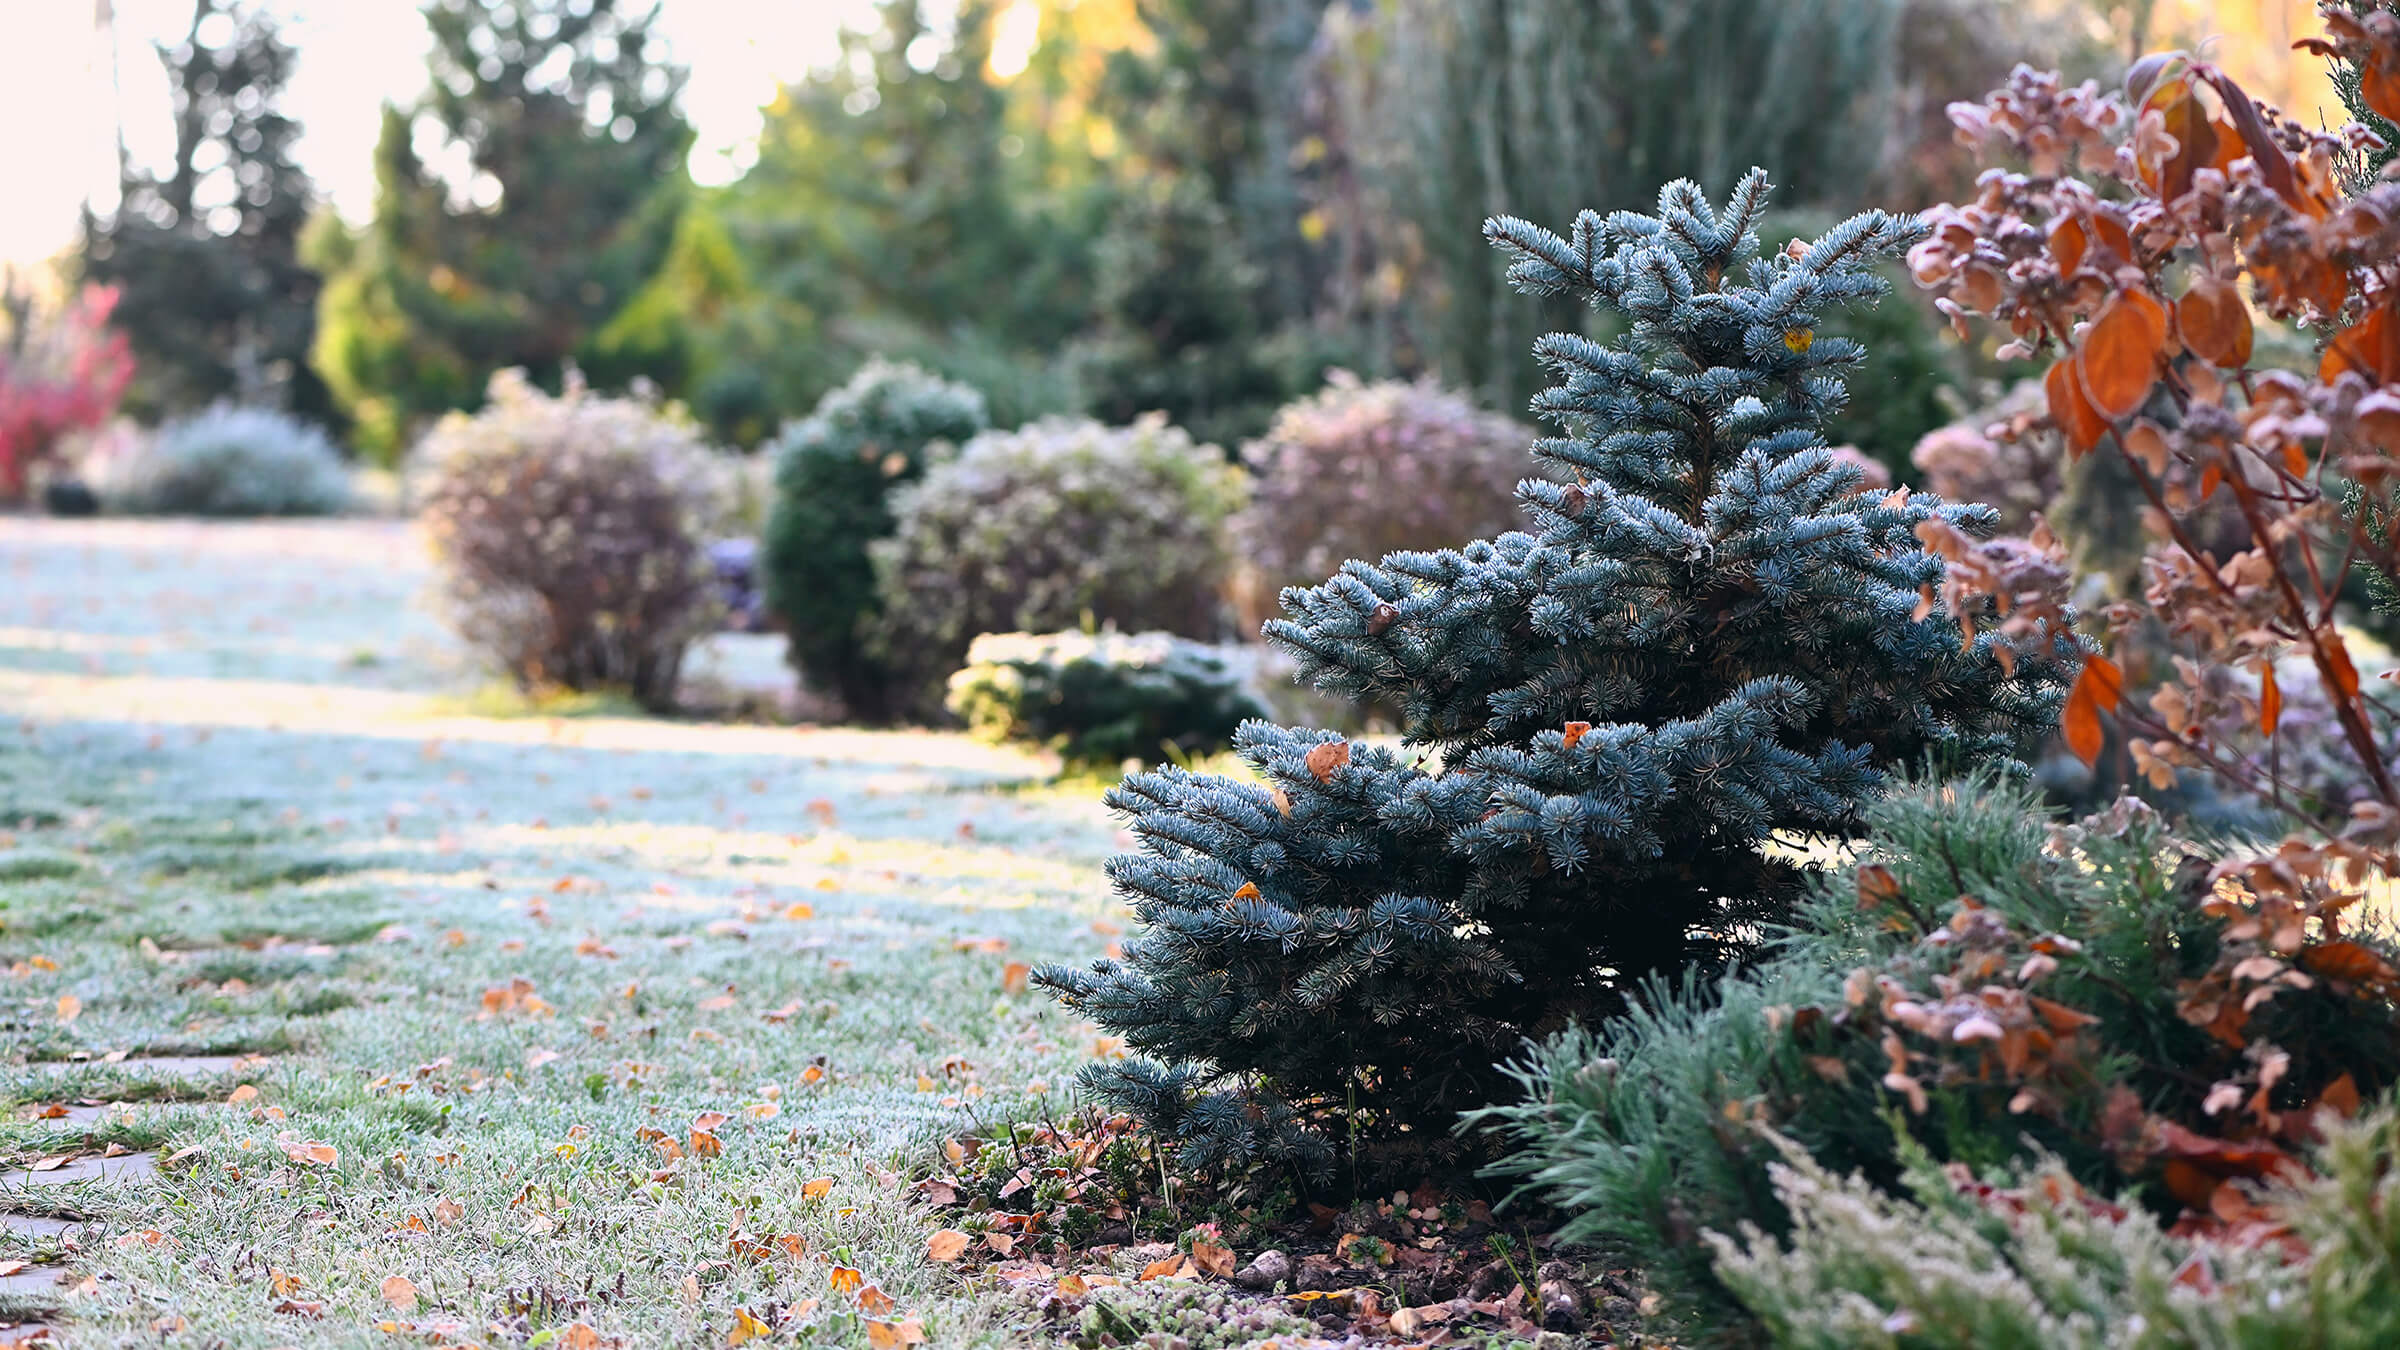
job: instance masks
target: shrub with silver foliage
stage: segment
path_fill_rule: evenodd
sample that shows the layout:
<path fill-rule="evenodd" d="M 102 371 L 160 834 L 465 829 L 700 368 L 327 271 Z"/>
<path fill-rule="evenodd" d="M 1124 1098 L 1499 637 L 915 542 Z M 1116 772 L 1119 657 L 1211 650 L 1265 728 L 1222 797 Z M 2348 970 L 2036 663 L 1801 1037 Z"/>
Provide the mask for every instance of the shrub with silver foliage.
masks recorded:
<path fill-rule="evenodd" d="M 552 399 L 512 370 L 494 376 L 485 412 L 446 416 L 421 445 L 419 500 L 443 573 L 444 587 L 457 630 L 527 688 L 620 688 L 652 709 L 671 705 L 686 648 L 715 625 L 721 608 L 705 543 L 727 508 L 729 470 L 691 425 L 636 400 L 598 397 L 576 387 Z"/>
<path fill-rule="evenodd" d="M 1789 1145 L 1773 1180 L 1794 1227 L 1785 1241 L 1745 1224 L 1738 1235 L 1708 1234 L 1723 1282 L 1760 1320 L 1773 1344 L 1797 1350 L 1967 1350 L 2012 1345 L 2057 1350 L 2113 1350 L 2118 1347 L 2266 1350 L 2303 1346 L 2364 1350 L 2400 1344 L 2400 1177 L 2388 1163 L 2400 1140 L 2400 1121 L 2388 1106 L 2353 1124 L 2329 1119 L 2309 1177 L 2260 1187 L 2257 1240 L 2199 1241 L 2169 1234 L 2146 1210 L 2097 1200 L 2054 1162 L 1988 1186 L 1919 1152 L 1910 1159 L 1907 1198 L 1860 1179 L 1840 1177 Z"/>
<path fill-rule="evenodd" d="M 1111 763 L 1133 757 L 1156 761 L 1168 744 L 1184 755 L 1223 749 L 1242 720 L 1268 716 L 1267 710 L 1245 690 L 1243 675 L 1219 648 L 1161 633 L 1135 634 L 1067 632 L 1051 634 L 987 634 L 974 639 L 965 667 L 950 678 L 947 706 L 979 737 L 996 742 L 1028 742 L 1056 749 L 1072 762 Z"/>
<path fill-rule="evenodd" d="M 878 642 L 885 659 L 926 712 L 938 709 L 944 680 L 960 666 L 973 638 L 986 632 L 1041 632 L 1104 624 L 1208 639 L 1224 627 L 1219 592 L 1228 564 L 1224 522 L 1242 504 L 1243 479 L 1216 447 L 1197 444 L 1184 432 L 1152 417 L 1115 429 L 1086 420 L 1049 419 L 1012 432 L 986 432 L 894 497 L 894 535 L 874 546 L 880 610 Z"/>
<path fill-rule="evenodd" d="M 123 514 L 234 517 L 329 515 L 344 511 L 352 503 L 349 473 L 336 446 L 319 427 L 277 410 L 219 404 L 199 413 L 170 422 L 107 469 L 99 490 L 109 509 Z"/>

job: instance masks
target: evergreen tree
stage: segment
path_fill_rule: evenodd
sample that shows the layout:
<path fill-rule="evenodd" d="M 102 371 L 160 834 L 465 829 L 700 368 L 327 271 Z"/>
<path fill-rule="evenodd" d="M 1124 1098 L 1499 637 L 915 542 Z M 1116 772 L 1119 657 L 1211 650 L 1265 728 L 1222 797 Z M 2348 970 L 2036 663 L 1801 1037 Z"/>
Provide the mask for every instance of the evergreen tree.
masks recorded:
<path fill-rule="evenodd" d="M 375 446 L 393 450 L 416 421 L 451 408 L 477 406 L 493 371 L 520 366 L 543 384 L 555 384 L 567 364 L 590 356 L 593 338 L 656 271 L 671 239 L 687 182 L 682 168 L 691 135 L 675 103 L 685 72 L 660 60 L 652 33 L 656 7 L 636 13 L 633 0 L 433 0 L 424 11 L 434 39 L 431 91 L 413 109 L 386 107 L 376 152 L 377 208 L 348 269 L 327 284 L 319 366 Z"/>
<path fill-rule="evenodd" d="M 1448 382 L 1476 389 L 1500 409 L 1520 408 L 1533 389 L 1520 355 L 1538 333 L 1571 322 L 1573 310 L 1512 297 L 1493 258 L 1473 240 L 1474 222 L 1502 209 L 1562 220 L 1595 200 L 1603 210 L 1637 206 L 1670 172 L 1687 171 L 1710 191 L 1723 191 L 1747 165 L 1767 165 L 1797 202 L 1842 206 L 1861 202 L 1893 140 L 1890 119 L 1899 0 L 1395 0 L 1362 35 L 1374 51 L 1353 76 L 1372 85 L 1352 126 L 1355 152 L 1395 211 L 1366 225 L 1385 239 L 1383 253 L 1411 269 L 1409 328 L 1422 358 Z"/>
<path fill-rule="evenodd" d="M 2004 651 L 1986 623 L 1966 642 L 1951 616 L 1917 609 L 1942 572 L 1914 535 L 1930 519 L 1985 535 L 1996 513 L 1919 495 L 1858 493 L 1859 472 L 1834 461 L 1820 437 L 1862 349 L 1815 331 L 1822 317 L 1887 290 L 1870 265 L 1920 236 L 1913 220 L 1866 212 L 1803 246 L 1758 256 L 1766 174 L 1753 170 L 1720 216 L 1688 180 L 1665 189 L 1656 215 L 1581 213 L 1568 240 L 1511 217 L 1486 223 L 1520 290 L 1602 304 L 1626 324 L 1611 345 L 1557 333 L 1535 345 L 1557 382 L 1534 405 L 1561 433 L 1533 446 L 1547 475 L 1517 487 L 1531 529 L 1454 550 L 1352 562 L 1322 586 L 1290 589 L 1266 634 L 1325 692 L 1400 709 L 1408 750 L 1353 745 L 1335 733 L 1246 723 L 1236 746 L 1263 785 L 1168 769 L 1133 775 L 1108 796 L 1143 844 L 1107 869 L 1146 926 L 1118 961 L 1041 971 L 1041 981 L 1146 1057 L 1092 1067 L 1086 1086 L 1178 1140 L 1191 1166 L 1283 1160 L 1323 1173 L 1344 1134 L 1413 1156 L 1448 1151 L 1455 1114 L 1506 1092 L 1496 1061 L 1526 1038 L 1616 1013 L 1646 976 L 1738 963 L 1792 902 L 1803 877 L 1790 843 L 1855 834 L 1860 806 L 1900 763 L 2007 761 L 2050 721 L 2077 640 L 2052 632 L 2041 651 Z"/>
<path fill-rule="evenodd" d="M 988 68 L 1001 5 L 997 0 L 963 0 L 947 24 L 931 23 L 918 0 L 885 0 L 872 30 L 845 32 L 839 59 L 782 91 L 767 115 L 757 163 L 727 195 L 726 216 L 770 284 L 822 314 L 856 325 L 910 328 L 939 335 L 959 326 L 993 329 L 1034 347 L 1057 343 L 1071 332 L 1088 303 L 1081 256 L 1090 225 L 1074 223 L 1078 205 L 1047 193 L 1036 164 L 1041 150 L 1011 125 L 1008 93 Z"/>
<path fill-rule="evenodd" d="M 128 401 L 140 411 L 157 416 L 228 398 L 324 418 L 332 412 L 331 399 L 307 362 L 315 331 L 319 276 L 300 260 L 300 238 L 313 204 L 313 184 L 291 155 L 301 127 L 278 106 L 295 61 L 271 16 L 240 0 L 194 0 L 189 30 L 179 43 L 155 47 L 171 88 L 175 136 L 174 158 L 163 174 L 122 166 L 119 203 L 112 213 L 85 219 L 81 262 L 86 279 L 117 289 L 114 324 L 129 337 L 140 367 Z"/>

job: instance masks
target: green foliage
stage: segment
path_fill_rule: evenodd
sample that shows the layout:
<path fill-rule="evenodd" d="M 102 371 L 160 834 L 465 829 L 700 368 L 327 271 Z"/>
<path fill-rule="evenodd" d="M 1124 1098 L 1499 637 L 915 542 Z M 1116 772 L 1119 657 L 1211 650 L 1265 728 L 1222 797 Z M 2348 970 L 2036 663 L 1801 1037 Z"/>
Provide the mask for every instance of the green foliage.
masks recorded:
<path fill-rule="evenodd" d="M 2386 1106 L 2357 1124 L 2332 1121 L 2305 1177 L 2263 1187 L 2258 1222 L 2290 1242 L 2200 1242 L 2168 1233 L 2152 1215 L 2094 1199 L 2054 1160 L 1983 1183 L 1941 1167 L 1920 1150 L 1907 1151 L 1906 1196 L 1826 1167 L 1795 1146 L 1773 1170 L 1779 1202 L 1795 1219 L 1788 1241 L 1751 1229 L 1709 1237 L 1724 1283 L 1777 1346 L 1811 1350 L 2089 1350 L 2130 1345 L 2176 1350 L 2279 1350 L 2294 1346 L 2365 1350 L 2400 1342 L 2400 1176 L 2389 1163 L 2400 1142 L 2400 1115 Z"/>
<path fill-rule="evenodd" d="M 1219 594 L 1228 566 L 1224 524 L 1243 499 L 1243 479 L 1218 450 L 1153 417 L 1119 429 L 1063 418 L 981 435 L 894 498 L 894 534 L 873 546 L 881 610 L 877 647 L 899 690 L 922 710 L 938 709 L 944 680 L 960 667 L 975 636 L 993 632 L 1044 632 L 1091 624 L 1212 639 L 1223 627 Z"/>
<path fill-rule="evenodd" d="M 1267 715 L 1222 649 L 1160 633 L 1138 634 L 1068 632 L 1051 634 L 986 634 L 973 640 L 963 668 L 949 678 L 946 707 L 978 736 L 995 742 L 1027 742 L 1055 749 L 1073 763 L 1114 764 L 1132 757 L 1155 761 L 1164 747 L 1172 758 L 1223 750 L 1242 721 Z"/>
<path fill-rule="evenodd" d="M 1326 0 L 1137 0 L 1136 10 L 1154 40 L 1144 54 L 1118 53 L 1111 63 L 1103 104 L 1123 129 L 1137 171 L 1127 177 L 1092 252 L 1096 285 L 1090 325 L 1070 360 L 1091 414 L 1114 424 L 1157 410 L 1202 440 L 1233 446 L 1262 432 L 1278 406 L 1318 387 L 1328 366 L 1357 364 L 1356 343 L 1312 324 L 1327 249 L 1305 236 L 1301 167 L 1309 157 L 1299 88 Z"/>
<path fill-rule="evenodd" d="M 1243 625 L 1252 632 L 1271 614 L 1274 598 L 1285 586 L 1305 585 L 1334 573 L 1346 559 L 1379 557 L 1402 549 L 1457 545 L 1510 528 L 1518 519 L 1511 490 L 1529 468 L 1525 452 L 1538 433 L 1510 418 L 1483 411 L 1466 398 L 1426 381 L 1365 383 L 1338 371 L 1328 387 L 1279 411 L 1265 437 L 1244 447 L 1243 458 L 1255 476 L 1250 503 L 1234 521 L 1235 548 L 1243 570 Z"/>
<path fill-rule="evenodd" d="M 248 0 L 193 0 L 190 29 L 180 42 L 155 48 L 173 95 L 174 155 L 164 175 L 125 168 L 114 211 L 85 219 L 80 262 L 85 279 L 118 289 L 114 325 L 129 337 L 139 368 L 128 399 L 135 410 L 149 417 L 196 409 L 222 399 L 278 407 L 321 419 L 333 412 L 327 389 L 307 363 L 315 334 L 319 276 L 300 259 L 300 241 L 315 197 L 311 180 L 292 158 L 301 127 L 278 106 L 296 61 L 271 15 Z"/>
<path fill-rule="evenodd" d="M 359 427 L 362 447 L 394 454 L 416 423 L 449 409 L 473 406 L 495 370 L 520 366 L 542 385 L 557 385 L 571 361 L 598 367 L 609 354 L 595 339 L 660 267 L 679 215 L 690 134 L 675 105 L 684 72 L 656 60 L 649 11 L 619 0 L 432 0 L 425 12 L 434 37 L 431 89 L 414 108 L 386 107 L 376 153 L 376 218 L 349 247 L 350 266 L 327 282 L 316 354 L 319 368 Z M 463 182 L 436 172 L 422 152 L 431 143 L 464 159 Z"/>
<path fill-rule="evenodd" d="M 1749 165 L 1767 166 L 1796 201 L 1845 205 L 1862 201 L 1887 145 L 1900 0 L 1645 0 L 1596 6 L 1585 0 L 1396 0 L 1361 36 L 1367 48 L 1352 74 L 1351 153 L 1397 217 L 1384 223 L 1370 210 L 1360 227 L 1380 237 L 1405 224 L 1407 239 L 1384 239 L 1382 254 L 1413 269 L 1408 325 L 1427 365 L 1500 407 L 1520 407 L 1534 390 L 1520 355 L 1541 331 L 1576 326 L 1575 307 L 1516 298 L 1469 230 L 1482 216 L 1505 209 L 1537 219 L 1568 220 L 1584 206 L 1632 208 L 1671 173 L 1687 172 L 1710 191 L 1723 191 Z"/>
<path fill-rule="evenodd" d="M 714 572 L 704 546 L 726 504 L 725 468 L 692 428 L 633 400 L 600 398 L 573 387 L 551 399 L 513 370 L 493 377 L 489 407 L 480 414 L 450 413 L 419 447 L 421 514 L 442 572 L 443 591 L 459 633 L 530 691 L 620 689 L 653 711 L 671 707 L 688 644 L 712 630 L 720 612 Z"/>
<path fill-rule="evenodd" d="M 1916 544 L 1920 523 L 1987 529 L 1988 511 L 1856 492 L 1860 475 L 1824 450 L 1821 431 L 1861 350 L 1837 337 L 1801 341 L 1824 317 L 1885 289 L 1870 265 L 1915 238 L 1914 222 L 1867 212 L 1796 252 L 1758 256 L 1766 175 L 1753 172 L 1720 214 L 1689 181 L 1665 189 L 1656 216 L 1581 214 L 1568 240 L 1509 217 L 1487 224 L 1527 292 L 1571 295 L 1622 312 L 1630 325 L 1612 346 L 1553 334 L 1536 351 L 1559 381 L 1534 407 L 1562 433 L 1534 444 L 1539 467 L 1517 490 L 1531 533 L 1347 565 L 1323 586 L 1286 592 L 1287 617 L 1265 630 L 1323 691 L 1398 708 L 1410 751 L 1351 744 L 1334 733 L 1247 725 L 1236 746 L 1270 788 L 1172 770 L 1133 776 L 1110 795 L 1144 847 L 1110 860 L 1110 876 L 1147 926 L 1119 960 L 1038 977 L 1146 1057 L 1088 1070 L 1087 1086 L 1178 1139 L 1195 1167 L 1283 1159 L 1323 1174 L 1340 1139 L 1374 1146 L 1395 1167 L 1452 1151 L 1455 1113 L 1502 1099 L 1497 1059 L 1528 1036 L 1618 1013 L 1646 976 L 1740 962 L 1798 895 L 1803 869 L 1769 841 L 1793 834 L 1851 836 L 1889 768 L 1932 752 L 1959 763 L 2003 761 L 2050 720 L 2075 639 L 2051 632 L 2004 670 L 1989 627 L 1964 645 L 1953 618 L 1914 612 L 1942 566 Z"/>
<path fill-rule="evenodd" d="M 670 258 L 669 266 L 615 335 L 628 359 L 646 351 L 667 353 L 662 382 L 737 441 L 821 396 L 875 353 L 888 353 L 992 391 L 1001 424 L 1077 407 L 1048 362 L 1025 355 L 1056 350 L 1081 326 L 1090 309 L 1089 245 L 1106 205 L 1089 159 L 1063 155 L 1036 130 L 1030 74 L 1004 86 L 988 72 L 994 29 L 1005 4 L 967 0 L 949 21 L 935 22 L 915 0 L 886 0 L 872 24 L 843 32 L 841 54 L 783 89 L 767 108 L 756 162 L 738 182 L 704 200 L 705 234 L 676 244 L 679 256 L 705 242 L 716 261 L 704 270 Z M 741 285 L 720 281 L 738 264 Z"/>
<path fill-rule="evenodd" d="M 2332 981 L 2285 985 L 2264 971 L 2256 1004 L 2229 1025 L 2222 1001 L 2247 998 L 2248 982 L 2221 992 L 2217 977 L 2256 953 L 2229 934 L 2235 915 L 2213 906 L 2206 855 L 2172 838 L 2151 814 L 2131 806 L 2054 834 L 2032 790 L 1976 778 L 1914 785 L 1865 809 L 1873 843 L 1866 860 L 1817 886 L 1774 960 L 1721 986 L 1657 990 L 1646 1009 L 1606 1026 L 1561 1034 L 1514 1068 L 1527 1099 L 1477 1114 L 1513 1151 L 1497 1171 L 1572 1215 L 1564 1235 L 1600 1244 L 1642 1267 L 1683 1316 L 1720 1332 L 1744 1330 L 1697 1239 L 1705 1232 L 1785 1235 L 1792 1219 L 1769 1174 L 1787 1144 L 1826 1168 L 1899 1192 L 1908 1151 L 1982 1168 L 2025 1160 L 2035 1148 L 2102 1197 L 2171 1208 L 2185 1198 L 2156 1141 L 2176 1129 L 2187 1157 L 2206 1158 L 2206 1136 L 2243 1129 L 2243 1113 L 2209 1101 L 2221 1083 L 2254 1086 L 2259 1064 L 2280 1063 L 2266 1102 L 2287 1111 L 2315 1101 L 2341 1076 L 2369 1094 L 2400 1079 L 2400 1016 L 2388 997 Z M 2034 1011 L 2042 1033 L 2009 1050 L 2010 1008 Z M 1993 1026 L 1957 1035 L 1968 1011 L 1989 1005 Z"/>
<path fill-rule="evenodd" d="M 1072 1343 L 1081 1350 L 1115 1346 L 1181 1347 L 1185 1350 L 1237 1350 L 1282 1342 L 1303 1343 L 1316 1336 L 1317 1327 L 1281 1311 L 1274 1303 L 1245 1299 L 1222 1288 L 1200 1287 L 1186 1281 L 1164 1281 L 1096 1290 L 1086 1302 Z"/>
<path fill-rule="evenodd" d="M 922 476 L 929 462 L 985 429 L 983 398 L 974 389 L 937 378 L 914 366 L 874 361 L 823 399 L 809 417 L 788 427 L 769 451 L 775 462 L 775 499 L 760 546 L 767 606 L 786 623 L 794 666 L 812 683 L 841 697 L 854 717 L 882 721 L 904 708 L 890 671 L 867 650 L 878 607 L 869 546 L 892 531 L 891 495 Z"/>
<path fill-rule="evenodd" d="M 123 461 L 110 464 L 106 480 L 96 485 L 110 510 L 126 515 L 287 516 L 338 514 L 349 506 L 352 494 L 349 473 L 336 447 L 317 426 L 273 410 L 221 405 L 170 423 L 138 444 Z"/>

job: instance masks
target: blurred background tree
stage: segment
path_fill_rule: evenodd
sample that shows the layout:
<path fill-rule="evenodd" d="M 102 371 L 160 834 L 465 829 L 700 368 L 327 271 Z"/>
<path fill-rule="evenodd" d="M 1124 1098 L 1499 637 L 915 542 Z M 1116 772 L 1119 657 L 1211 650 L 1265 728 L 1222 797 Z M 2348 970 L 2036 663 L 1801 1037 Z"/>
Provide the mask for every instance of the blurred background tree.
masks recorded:
<path fill-rule="evenodd" d="M 319 368 L 357 425 L 361 447 L 385 456 L 396 451 L 413 426 L 448 409 L 477 407 L 492 372 L 519 366 L 545 387 L 556 386 L 569 361 L 609 365 L 595 338 L 661 267 L 690 187 L 684 164 L 691 134 L 675 102 L 686 72 L 661 60 L 651 41 L 655 11 L 616 0 L 434 0 L 424 11 L 434 39 L 430 90 L 414 108 L 386 107 L 376 152 L 377 202 L 374 218 L 356 239 L 324 239 L 317 254 L 330 268 L 317 353 Z"/>
<path fill-rule="evenodd" d="M 119 138 L 119 203 L 105 214 L 85 213 L 79 256 L 85 278 L 116 290 L 115 326 L 127 336 L 140 367 L 127 399 L 129 410 L 152 417 L 222 399 L 273 406 L 323 420 L 335 412 L 329 393 L 308 359 L 315 333 L 319 278 L 300 258 L 300 239 L 315 201 L 311 178 L 292 158 L 300 127 L 280 106 L 296 57 L 272 16 L 245 0 L 194 0 L 188 31 L 179 43 L 155 47 L 172 92 L 173 156 L 163 172 L 134 167 Z"/>

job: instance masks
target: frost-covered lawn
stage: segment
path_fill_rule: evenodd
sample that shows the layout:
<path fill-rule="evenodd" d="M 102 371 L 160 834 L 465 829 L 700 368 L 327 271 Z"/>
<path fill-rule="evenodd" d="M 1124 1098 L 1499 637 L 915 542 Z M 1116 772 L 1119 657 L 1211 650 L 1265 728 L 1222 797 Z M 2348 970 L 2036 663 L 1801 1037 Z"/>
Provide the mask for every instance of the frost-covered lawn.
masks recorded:
<path fill-rule="evenodd" d="M 15 1222 L 0 1257 L 73 1272 L 63 1284 L 9 1279 L 4 1298 L 63 1309 L 73 1344 L 191 1343 L 235 1347 L 410 1344 L 724 1346 L 746 1313 L 779 1328 L 774 1342 L 868 1343 L 871 1328 L 833 1273 L 846 1266 L 895 1300 L 880 1339 L 914 1317 L 935 1344 L 1011 1340 L 1007 1305 L 969 1292 L 923 1258 L 927 1230 L 897 1183 L 970 1113 L 1005 1115 L 1106 1047 L 1014 977 L 1010 963 L 1099 955 L 1120 921 L 1096 870 L 1113 830 L 1090 793 L 1041 787 L 1047 765 L 947 735 L 780 729 L 602 717 L 469 717 L 479 680 L 422 605 L 427 563 L 406 527 L 377 523 L 193 525 L 0 519 L 0 1032 L 9 1107 L 0 1135 L 5 1162 L 155 1149 L 157 1175 L 15 1191 L 1 1207 L 91 1216 L 71 1248 Z M 136 1067 L 143 1056 L 263 1053 L 213 1078 Z M 162 1104 L 42 1120 L 48 1106 L 124 1100 Z"/>

